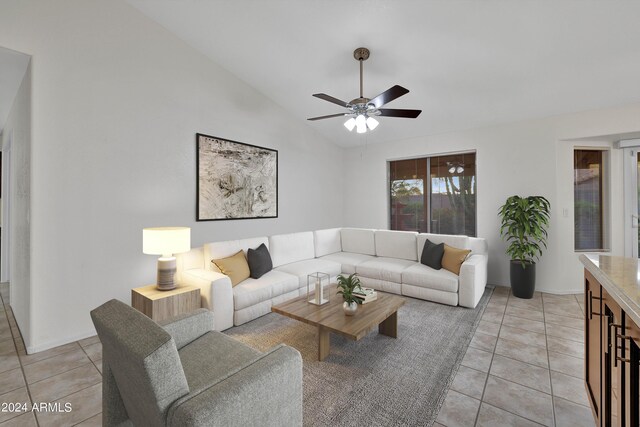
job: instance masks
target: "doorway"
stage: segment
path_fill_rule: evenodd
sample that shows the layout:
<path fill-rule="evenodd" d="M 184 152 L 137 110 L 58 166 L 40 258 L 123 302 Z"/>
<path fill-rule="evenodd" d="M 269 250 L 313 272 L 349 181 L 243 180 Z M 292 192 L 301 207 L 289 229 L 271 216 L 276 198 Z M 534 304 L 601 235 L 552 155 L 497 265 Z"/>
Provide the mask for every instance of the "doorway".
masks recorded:
<path fill-rule="evenodd" d="M 640 204 L 640 139 L 620 141 L 620 146 L 624 151 L 624 209 L 625 213 L 624 224 L 624 239 L 625 249 L 624 253 L 626 257 L 638 258 L 640 253 L 639 224 Z"/>
<path fill-rule="evenodd" d="M 13 137 L 13 131 L 8 136 L 7 142 L 4 147 L 1 154 L 1 176 L 0 193 L 3 198 L 0 198 L 2 200 L 0 230 L 1 239 L 0 242 L 0 282 L 9 282 L 10 280 L 10 233 L 10 204 L 9 195 L 12 194 L 10 186 L 11 156 L 11 149 Z"/>

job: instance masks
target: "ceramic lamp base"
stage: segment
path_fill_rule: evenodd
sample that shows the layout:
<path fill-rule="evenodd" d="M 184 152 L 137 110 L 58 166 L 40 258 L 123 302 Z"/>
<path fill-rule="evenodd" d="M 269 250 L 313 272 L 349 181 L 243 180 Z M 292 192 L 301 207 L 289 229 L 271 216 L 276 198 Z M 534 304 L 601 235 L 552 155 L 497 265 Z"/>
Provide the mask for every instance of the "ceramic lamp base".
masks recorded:
<path fill-rule="evenodd" d="M 175 278 L 177 269 L 176 266 L 176 257 L 162 257 L 158 259 L 157 270 L 157 288 L 160 290 L 171 290 L 176 288 L 176 282 Z"/>

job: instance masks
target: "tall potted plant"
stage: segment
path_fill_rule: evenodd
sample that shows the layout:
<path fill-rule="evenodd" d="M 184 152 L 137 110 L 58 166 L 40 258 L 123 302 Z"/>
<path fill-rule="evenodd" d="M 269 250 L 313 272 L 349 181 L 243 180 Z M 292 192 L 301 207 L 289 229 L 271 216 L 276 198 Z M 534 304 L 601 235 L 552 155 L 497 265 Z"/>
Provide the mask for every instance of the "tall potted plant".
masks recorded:
<path fill-rule="evenodd" d="M 498 212 L 501 219 L 501 236 L 509 243 L 506 252 L 511 257 L 510 272 L 510 278 L 513 295 L 519 298 L 528 299 L 532 298 L 535 288 L 535 268 L 536 262 L 542 254 L 542 247 L 546 248 L 546 243 L 548 235 L 547 229 L 549 221 L 550 203 L 544 196 L 531 196 L 523 198 L 516 195 L 508 198 Z"/>

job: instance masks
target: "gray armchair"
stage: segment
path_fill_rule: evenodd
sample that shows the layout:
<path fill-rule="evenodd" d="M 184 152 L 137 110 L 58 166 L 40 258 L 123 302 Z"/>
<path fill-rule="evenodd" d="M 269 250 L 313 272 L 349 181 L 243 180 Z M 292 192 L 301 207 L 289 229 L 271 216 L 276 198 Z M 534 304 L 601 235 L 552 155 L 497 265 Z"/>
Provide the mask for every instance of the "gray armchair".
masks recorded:
<path fill-rule="evenodd" d="M 290 347 L 280 345 L 265 353 L 259 352 L 213 329 L 213 314 L 205 309 L 172 319 L 160 325 L 129 306 L 117 300 L 111 300 L 90 313 L 103 347 L 103 426 L 135 425 L 140 426 L 287 426 L 302 425 L 302 361 L 299 352 Z"/>

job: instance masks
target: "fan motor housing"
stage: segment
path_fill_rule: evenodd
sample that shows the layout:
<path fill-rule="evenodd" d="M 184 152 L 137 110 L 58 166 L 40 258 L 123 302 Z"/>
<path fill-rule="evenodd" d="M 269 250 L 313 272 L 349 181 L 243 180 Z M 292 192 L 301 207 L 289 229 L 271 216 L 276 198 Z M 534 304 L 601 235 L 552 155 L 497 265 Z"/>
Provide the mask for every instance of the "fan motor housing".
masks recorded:
<path fill-rule="evenodd" d="M 350 101 L 349 104 L 354 105 L 363 104 L 361 105 L 365 105 L 371 100 L 368 98 L 364 98 L 364 97 L 362 98 L 356 98 Z"/>

